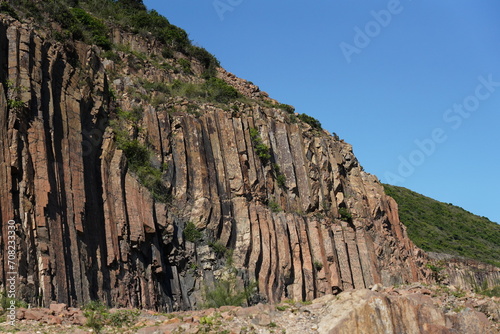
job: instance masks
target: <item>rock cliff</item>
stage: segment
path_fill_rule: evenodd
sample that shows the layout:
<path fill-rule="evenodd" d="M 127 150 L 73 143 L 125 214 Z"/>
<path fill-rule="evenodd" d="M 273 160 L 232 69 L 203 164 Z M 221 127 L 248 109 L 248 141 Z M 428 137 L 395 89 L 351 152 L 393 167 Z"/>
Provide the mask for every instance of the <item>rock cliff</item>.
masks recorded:
<path fill-rule="evenodd" d="M 251 301 L 310 300 L 328 294 L 380 284 L 390 285 L 430 279 L 424 267 L 427 257 L 408 239 L 404 226 L 399 222 L 397 204 L 389 197 L 375 177 L 363 171 L 349 144 L 305 122 L 260 91 L 258 87 L 219 68 L 216 76 L 237 89 L 241 97 L 224 104 L 172 93 L 163 88 L 190 84 L 191 89 L 202 83 L 202 63 L 188 58 L 189 68 L 179 68 L 185 55 L 174 51 L 174 58 L 164 58 L 154 40 L 115 30 L 111 42 L 122 47 L 108 58 L 101 49 L 79 42 L 63 44 L 47 38 L 43 31 L 0 14 L 0 209 L 2 229 L 0 252 L 4 260 L 0 269 L 1 288 L 6 287 L 7 267 L 7 222 L 14 219 L 17 229 L 18 296 L 34 305 L 48 306 L 51 301 L 80 306 L 92 299 L 100 299 L 111 305 L 172 311 L 199 307 L 204 298 L 204 291 L 222 281 L 233 282 L 234 287 L 251 287 Z M 131 164 L 131 149 L 148 149 L 147 166 L 142 169 Z"/>

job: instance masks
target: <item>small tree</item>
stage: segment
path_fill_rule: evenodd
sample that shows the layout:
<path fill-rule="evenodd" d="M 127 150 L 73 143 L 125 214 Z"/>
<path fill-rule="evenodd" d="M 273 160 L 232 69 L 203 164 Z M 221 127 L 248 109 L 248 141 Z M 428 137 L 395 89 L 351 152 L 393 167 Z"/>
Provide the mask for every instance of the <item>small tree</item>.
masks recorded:
<path fill-rule="evenodd" d="M 146 10 L 146 8 L 142 0 L 118 0 L 117 3 L 128 9 L 141 10 Z"/>
<path fill-rule="evenodd" d="M 185 227 L 183 231 L 183 235 L 185 239 L 186 240 L 190 242 L 195 243 L 201 240 L 202 236 L 202 232 L 196 228 L 196 225 L 192 222 L 188 222 Z"/>

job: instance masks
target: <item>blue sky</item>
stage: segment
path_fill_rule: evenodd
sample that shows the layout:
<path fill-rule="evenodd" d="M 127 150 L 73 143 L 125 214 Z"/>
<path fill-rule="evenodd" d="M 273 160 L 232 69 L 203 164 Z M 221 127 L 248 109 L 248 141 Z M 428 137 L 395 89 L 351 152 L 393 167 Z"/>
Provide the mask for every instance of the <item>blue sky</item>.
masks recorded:
<path fill-rule="evenodd" d="M 500 19 L 500 2 L 496 0 L 469 1 L 461 0 L 426 1 L 420 0 L 361 1 L 357 0 L 320 1 L 204 0 L 145 0 L 148 9 L 154 9 L 188 32 L 192 41 L 213 53 L 227 70 L 258 85 L 272 97 L 320 120 L 324 128 L 335 133 L 353 145 L 355 153 L 366 171 L 378 176 L 382 182 L 403 186 L 435 199 L 460 206 L 467 210 L 500 223 Z"/>

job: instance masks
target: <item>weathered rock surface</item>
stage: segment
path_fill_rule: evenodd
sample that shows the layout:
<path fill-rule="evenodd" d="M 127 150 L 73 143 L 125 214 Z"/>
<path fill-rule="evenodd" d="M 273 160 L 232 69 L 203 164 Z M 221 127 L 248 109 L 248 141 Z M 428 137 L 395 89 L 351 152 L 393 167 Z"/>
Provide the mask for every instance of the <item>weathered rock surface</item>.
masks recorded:
<path fill-rule="evenodd" d="M 217 74 L 254 101 L 232 103 L 230 112 L 221 104 L 185 100 L 143 88 L 143 82 L 171 83 L 175 80 L 194 82 L 200 81 L 197 63 L 192 59 L 195 76 L 158 68 L 152 60 L 131 60 L 133 54 L 117 53 L 124 60 L 118 63 L 100 58 L 100 49 L 80 43 L 67 47 L 46 39 L 30 26 L 0 14 L 0 189 L 1 245 L 0 288 L 6 288 L 7 264 L 8 220 L 15 220 L 17 231 L 18 296 L 33 305 L 48 306 L 53 302 L 76 306 L 98 298 L 115 307 L 137 307 L 168 311 L 196 308 L 202 300 L 203 287 L 235 274 L 237 285 L 242 287 L 258 282 L 254 301 L 309 300 L 341 291 L 365 288 L 378 283 L 390 285 L 430 279 L 426 255 L 410 241 L 398 217 L 397 203 L 386 195 L 377 178 L 364 172 L 353 154 L 351 146 L 302 122 L 292 122 L 289 113 L 269 106 L 269 98 L 255 86 L 222 70 Z M 153 150 L 153 162 L 162 168 L 162 180 L 171 200 L 167 203 L 157 202 L 131 171 L 123 151 L 118 149 L 110 123 L 119 108 L 124 111 L 140 109 L 143 115 L 134 127 L 122 130 Z M 132 50 L 159 55 L 154 43 L 117 31 L 112 35 L 115 43 L 127 43 Z M 273 164 L 263 162 L 257 155 L 249 131 L 255 127 L 285 178 L 278 182 Z M 193 243 L 184 237 L 183 229 L 191 221 L 202 233 L 202 238 Z M 231 266 L 214 244 L 232 250 Z M 8 101 L 14 97 L 25 104 L 21 107 L 13 107 Z"/>
<path fill-rule="evenodd" d="M 500 268 L 474 260 L 455 257 L 447 254 L 437 253 L 428 253 L 430 259 L 437 266 L 443 270 L 439 273 L 437 273 L 441 281 L 445 284 L 459 287 L 465 290 L 474 291 L 482 289 L 491 288 L 500 285 Z"/>

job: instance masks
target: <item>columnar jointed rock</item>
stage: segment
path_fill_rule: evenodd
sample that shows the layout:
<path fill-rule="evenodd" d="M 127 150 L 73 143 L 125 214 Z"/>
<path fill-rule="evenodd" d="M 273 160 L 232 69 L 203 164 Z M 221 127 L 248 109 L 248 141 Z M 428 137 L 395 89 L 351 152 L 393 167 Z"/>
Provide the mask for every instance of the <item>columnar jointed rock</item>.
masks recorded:
<path fill-rule="evenodd" d="M 233 273 L 221 255 L 220 246 L 233 249 L 232 266 L 236 267 L 238 283 L 257 282 L 260 299 L 278 301 L 284 297 L 301 300 L 380 283 L 387 285 L 425 279 L 422 267 L 426 257 L 411 242 L 399 221 L 396 203 L 385 194 L 377 179 L 361 169 L 349 145 L 301 122 L 294 123 L 288 113 L 270 106 L 267 95 L 251 85 L 220 69 L 219 77 L 234 84 L 252 100 L 228 112 L 218 104 L 196 102 L 198 113 L 189 113 L 187 100 L 172 98 L 153 104 L 131 93 L 134 89 L 148 95 L 137 83 L 137 79 L 172 82 L 177 79 L 194 82 L 200 77 L 187 77 L 170 70 L 156 68 L 150 62 L 138 69 L 103 61 L 98 57 L 99 50 L 79 42 L 71 54 L 59 44 L 45 40 L 30 28 L 4 16 L 0 16 L 0 181 L 0 207 L 2 230 L 2 257 L 6 259 L 7 221 L 14 218 L 18 229 L 19 290 L 21 297 L 34 304 L 49 305 L 52 300 L 74 306 L 98 297 L 115 306 L 130 306 L 170 310 L 197 307 L 204 287 Z M 152 161 L 162 169 L 162 180 L 171 200 L 167 204 L 157 202 L 132 171 L 109 126 L 117 107 L 127 111 L 139 107 L 144 114 L 135 127 L 141 130 L 123 129 L 154 150 Z M 250 131 L 257 128 L 263 144 L 270 148 L 271 161 L 266 161 L 256 153 Z M 8 107 L 6 90 L 15 87 L 25 107 Z M 189 221 L 202 231 L 202 240 L 185 238 L 182 232 Z M 144 48 L 140 39 L 116 32 L 115 41 L 132 40 L 131 47 Z M 5 286 L 5 260 L 0 270 L 1 284 Z M 107 68 L 113 73 L 112 85 Z"/>

